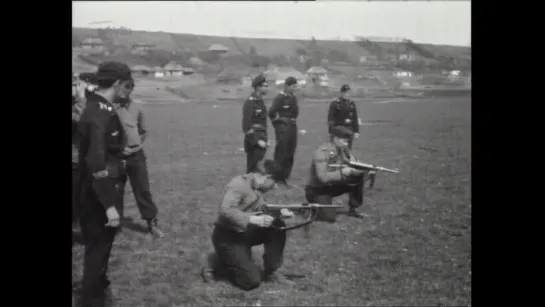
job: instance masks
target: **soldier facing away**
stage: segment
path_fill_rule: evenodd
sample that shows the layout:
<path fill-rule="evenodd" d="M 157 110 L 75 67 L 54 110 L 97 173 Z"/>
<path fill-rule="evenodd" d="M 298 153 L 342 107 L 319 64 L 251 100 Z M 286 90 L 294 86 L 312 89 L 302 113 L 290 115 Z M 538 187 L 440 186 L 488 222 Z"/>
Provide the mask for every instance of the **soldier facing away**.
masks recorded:
<path fill-rule="evenodd" d="M 352 137 L 352 131 L 344 126 L 336 126 L 331 128 L 330 137 L 330 141 L 322 145 L 314 152 L 310 170 L 310 177 L 305 188 L 305 193 L 307 202 L 327 205 L 331 205 L 333 198 L 341 195 L 347 193 L 349 194 L 349 208 L 348 215 L 360 218 L 364 215 L 356 211 L 361 206 L 363 202 L 364 184 L 364 177 L 367 172 L 344 166 L 340 168 L 330 166 L 334 164 L 342 164 L 345 160 L 356 161 L 355 157 L 351 153 L 348 144 Z M 317 220 L 332 222 L 336 220 L 336 208 L 321 208 L 317 213 Z"/>
<path fill-rule="evenodd" d="M 282 171 L 275 180 L 279 183 L 287 185 L 287 180 L 291 173 L 294 163 L 294 157 L 297 145 L 297 125 L 296 121 L 299 114 L 299 107 L 295 93 L 297 89 L 297 80 L 293 77 L 289 77 L 285 79 L 284 90 L 275 97 L 269 110 L 268 115 L 275 129 L 276 147 L 275 145 L 274 159 L 282 166 Z"/>
<path fill-rule="evenodd" d="M 349 99 L 350 86 L 347 84 L 341 85 L 340 93 L 341 93 L 340 97 L 330 103 L 328 114 L 328 130 L 331 134 L 331 129 L 336 126 L 343 126 L 351 130 L 353 134 L 353 138 L 349 140 L 348 146 L 351 150 L 353 140 L 359 138 L 359 127 L 357 107 L 353 101 Z"/>
<path fill-rule="evenodd" d="M 265 156 L 267 148 L 267 109 L 262 98 L 267 92 L 268 85 L 264 76 L 260 73 L 252 82 L 252 87 L 254 90 L 248 99 L 244 102 L 242 120 L 242 130 L 245 135 L 244 140 L 244 148 L 247 158 L 247 166 L 246 173 L 257 172 L 257 163 L 262 160 Z"/>
<path fill-rule="evenodd" d="M 293 283 L 275 272 L 283 263 L 283 256 L 286 239 L 286 231 L 271 227 L 282 227 L 286 224 L 280 219 L 276 219 L 268 215 L 256 215 L 251 213 L 260 209 L 261 205 L 265 204 L 262 194 L 274 188 L 276 184 L 272 178 L 282 170 L 275 160 L 263 160 L 258 163 L 256 172 L 234 177 L 227 185 L 219 210 L 219 215 L 212 234 L 212 240 L 216 257 L 216 262 L 208 263 L 202 273 L 219 277 L 225 277 L 237 286 L 245 290 L 251 290 L 257 288 L 263 280 L 278 282 L 291 285 Z M 253 261 L 251 247 L 263 244 L 265 251 L 263 257 L 264 271 Z"/>
<path fill-rule="evenodd" d="M 123 211 L 122 196 L 119 189 L 124 170 L 122 159 L 122 152 L 125 145 L 125 139 L 122 126 L 112 103 L 116 97 L 123 95 L 124 83 L 132 81 L 131 71 L 127 65 L 116 62 L 104 62 L 99 65 L 95 78 L 99 88 L 93 93 L 88 95 L 86 105 L 81 116 L 78 128 L 79 146 L 79 167 L 81 174 L 79 205 L 80 222 L 85 248 L 83 276 L 81 293 L 83 306 L 105 306 L 106 291 L 110 283 L 107 278 L 108 263 L 115 236 Z"/>

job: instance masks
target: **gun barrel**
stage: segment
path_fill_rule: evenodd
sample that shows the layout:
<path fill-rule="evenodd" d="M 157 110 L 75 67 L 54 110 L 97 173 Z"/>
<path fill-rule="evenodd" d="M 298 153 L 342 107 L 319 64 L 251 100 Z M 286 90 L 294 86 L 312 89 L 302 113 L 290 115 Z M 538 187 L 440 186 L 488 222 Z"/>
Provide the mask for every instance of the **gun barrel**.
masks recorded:
<path fill-rule="evenodd" d="M 269 209 L 295 209 L 314 208 L 343 208 L 343 206 L 341 205 L 327 205 L 312 203 L 308 203 L 310 204 L 266 204 L 265 207 Z"/>
<path fill-rule="evenodd" d="M 381 171 L 390 173 L 394 173 L 398 174 L 400 170 L 396 169 L 391 169 L 379 166 L 372 166 L 374 165 L 358 162 L 354 162 L 352 161 L 345 164 L 331 164 L 328 166 L 333 167 L 341 167 L 346 166 L 361 170 L 370 170 Z"/>

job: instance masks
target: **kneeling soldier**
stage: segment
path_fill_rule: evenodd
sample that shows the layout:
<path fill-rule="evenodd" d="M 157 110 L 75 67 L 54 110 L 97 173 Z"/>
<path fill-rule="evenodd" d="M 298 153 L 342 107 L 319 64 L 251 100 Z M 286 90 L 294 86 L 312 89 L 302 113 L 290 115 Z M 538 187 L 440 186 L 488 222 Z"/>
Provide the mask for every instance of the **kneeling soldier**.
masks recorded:
<path fill-rule="evenodd" d="M 310 172 L 310 177 L 305 190 L 307 202 L 320 204 L 331 205 L 333 197 L 336 197 L 346 193 L 349 193 L 349 208 L 348 215 L 361 218 L 363 215 L 355 210 L 362 205 L 363 201 L 364 180 L 365 172 L 357 170 L 353 168 L 344 166 L 340 168 L 330 166 L 335 164 L 342 165 L 345 160 L 355 161 L 355 157 L 351 153 L 348 147 L 349 142 L 352 138 L 353 134 L 351 130 L 343 126 L 336 126 L 331 128 L 330 133 L 330 142 L 323 144 L 314 152 Z M 317 220 L 332 222 L 336 221 L 336 209 L 332 208 L 321 209 L 317 212 Z"/>
<path fill-rule="evenodd" d="M 237 286 L 245 290 L 251 290 L 257 288 L 262 280 L 275 281 L 286 284 L 293 283 L 275 272 L 283 264 L 283 254 L 286 241 L 286 232 L 272 227 L 281 227 L 286 225 L 281 219 L 275 219 L 268 215 L 255 215 L 251 213 L 260 209 L 261 205 L 265 204 L 261 194 L 275 188 L 275 183 L 273 179 L 282 170 L 279 164 L 272 160 L 265 160 L 258 163 L 257 171 L 233 178 L 225 188 L 224 197 L 219 209 L 219 215 L 212 236 L 212 241 L 218 261 L 211 268 L 204 268 L 203 273 L 208 274 L 212 271 L 216 276 L 220 275 L 228 279 Z M 264 244 L 264 251 L 263 260 L 264 268 L 263 272 L 257 264 L 253 262 L 251 247 Z"/>

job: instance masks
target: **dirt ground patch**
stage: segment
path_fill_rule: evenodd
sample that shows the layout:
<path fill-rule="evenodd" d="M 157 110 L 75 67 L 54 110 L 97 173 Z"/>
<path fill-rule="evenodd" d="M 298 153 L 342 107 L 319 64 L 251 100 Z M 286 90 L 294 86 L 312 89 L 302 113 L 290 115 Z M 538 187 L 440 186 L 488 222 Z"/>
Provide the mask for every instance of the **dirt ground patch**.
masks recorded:
<path fill-rule="evenodd" d="M 146 146 L 153 194 L 160 209 L 159 218 L 169 236 L 157 242 L 147 242 L 143 234 L 126 227 L 116 240 L 110 262 L 110 277 L 116 306 L 180 306 L 315 305 L 404 306 L 429 305 L 471 305 L 471 99 L 449 99 L 390 104 L 357 103 L 363 122 L 385 122 L 389 124 L 362 126 L 361 137 L 354 145 L 354 154 L 363 161 L 401 169 L 400 175 L 378 174 L 376 188 L 367 192 L 363 211 L 369 216 L 361 222 L 341 215 L 335 224 L 316 223 L 312 225 L 310 240 L 299 229 L 289 233 L 282 271 L 307 275 L 292 288 L 266 283 L 254 291 L 244 292 L 222 282 L 210 285 L 203 283 L 199 275 L 199 268 L 206 253 L 211 250 L 210 236 L 224 185 L 234 176 L 245 171 L 245 155 L 239 150 L 243 139 L 240 129 L 241 103 L 225 103 L 215 107 L 213 103 L 154 105 L 143 105 L 150 131 Z M 300 137 L 291 181 L 299 187 L 304 186 L 310 165 L 309 156 L 327 137 L 326 117 L 328 104 L 316 103 L 302 104 L 299 128 L 308 132 Z M 272 191 L 268 198 L 270 202 L 286 201 L 295 202 L 304 200 L 303 190 L 296 189 Z M 81 280 L 83 260 L 83 247 L 77 244 L 73 248 L 73 280 Z M 131 194 L 127 192 L 126 217 L 138 221 L 140 217 Z M 260 259 L 261 249 L 255 248 L 255 259 Z"/>

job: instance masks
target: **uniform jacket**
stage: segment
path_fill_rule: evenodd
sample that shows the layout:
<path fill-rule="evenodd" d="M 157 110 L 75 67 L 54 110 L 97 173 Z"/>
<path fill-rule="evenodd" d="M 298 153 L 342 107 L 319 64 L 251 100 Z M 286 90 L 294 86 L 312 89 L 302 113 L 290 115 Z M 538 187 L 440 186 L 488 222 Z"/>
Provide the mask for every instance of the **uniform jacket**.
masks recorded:
<path fill-rule="evenodd" d="M 282 92 L 275 97 L 271 106 L 269 110 L 268 115 L 272 123 L 276 128 L 281 125 L 295 124 L 297 118 L 299 114 L 299 108 L 297 98 L 295 95 Z"/>
<path fill-rule="evenodd" d="M 219 210 L 219 216 L 217 220 L 216 225 L 243 233 L 247 228 L 249 223 L 250 213 L 259 210 L 265 203 L 261 194 L 257 189 L 255 183 L 254 178 L 252 174 L 245 174 L 234 178 L 227 184 Z"/>
<path fill-rule="evenodd" d="M 137 147 L 142 145 L 145 139 L 147 132 L 147 128 L 143 113 L 140 107 L 130 100 L 123 104 L 118 104 L 116 107 L 116 111 L 122 123 L 125 134 L 127 138 L 127 147 Z"/>
<path fill-rule="evenodd" d="M 350 128 L 354 133 L 359 133 L 358 112 L 355 104 L 353 101 L 342 98 L 344 97 L 339 97 L 339 98 L 331 102 L 329 107 L 328 116 L 328 124 L 330 133 L 332 127 L 340 125 Z"/>
<path fill-rule="evenodd" d="M 125 145 L 125 139 L 121 123 L 113 105 L 101 96 L 96 94 L 90 94 L 87 99 L 87 104 L 81 116 L 78 128 L 79 150 L 79 163 L 83 180 L 91 180 L 93 189 L 97 196 L 100 203 L 106 208 L 108 208 L 116 203 L 117 196 L 118 192 L 116 186 L 116 182 L 122 171 L 121 162 L 122 151 Z"/>
<path fill-rule="evenodd" d="M 78 128 L 78 124 L 80 120 L 81 115 L 85 107 L 86 103 L 86 98 L 81 98 L 78 96 L 74 96 L 72 102 L 72 163 L 77 164 L 79 159 L 78 142 L 77 134 Z"/>
<path fill-rule="evenodd" d="M 310 171 L 310 177 L 308 182 L 308 186 L 313 187 L 321 187 L 343 182 L 345 178 L 341 174 L 339 167 L 330 167 L 331 164 L 342 164 L 347 158 L 351 161 L 356 161 L 355 157 L 350 152 L 348 148 L 343 151 L 338 150 L 334 144 L 330 142 L 323 144 L 313 153 L 313 156 Z"/>
<path fill-rule="evenodd" d="M 243 133 L 247 136 L 250 143 L 255 144 L 260 140 L 267 141 L 267 109 L 263 100 L 259 98 L 252 95 L 244 102 L 243 108 L 242 125 L 242 129 Z"/>

